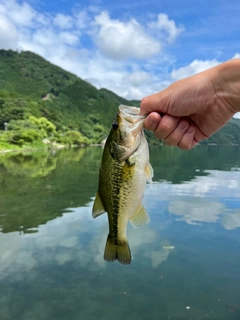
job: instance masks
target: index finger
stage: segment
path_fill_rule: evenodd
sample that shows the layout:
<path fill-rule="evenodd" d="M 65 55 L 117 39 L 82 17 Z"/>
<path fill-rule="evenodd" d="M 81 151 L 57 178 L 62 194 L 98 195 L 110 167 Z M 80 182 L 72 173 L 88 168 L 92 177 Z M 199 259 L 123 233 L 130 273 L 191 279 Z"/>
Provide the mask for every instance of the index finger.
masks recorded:
<path fill-rule="evenodd" d="M 156 112 L 163 115 L 166 113 L 167 113 L 167 108 L 163 98 L 162 92 L 160 92 L 143 98 L 140 104 L 140 115 L 147 115 L 152 112 Z"/>

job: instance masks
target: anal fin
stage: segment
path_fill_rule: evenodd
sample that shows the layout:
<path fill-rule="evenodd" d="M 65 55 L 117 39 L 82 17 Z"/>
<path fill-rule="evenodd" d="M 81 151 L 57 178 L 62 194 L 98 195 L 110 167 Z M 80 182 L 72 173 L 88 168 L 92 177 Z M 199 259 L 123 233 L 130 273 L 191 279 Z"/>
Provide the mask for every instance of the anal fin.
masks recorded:
<path fill-rule="evenodd" d="M 137 228 L 145 225 L 149 223 L 150 221 L 149 215 L 148 214 L 142 204 L 141 204 L 139 208 L 137 210 L 133 216 L 134 217 L 131 217 L 130 221 L 133 226 L 133 227 Z"/>

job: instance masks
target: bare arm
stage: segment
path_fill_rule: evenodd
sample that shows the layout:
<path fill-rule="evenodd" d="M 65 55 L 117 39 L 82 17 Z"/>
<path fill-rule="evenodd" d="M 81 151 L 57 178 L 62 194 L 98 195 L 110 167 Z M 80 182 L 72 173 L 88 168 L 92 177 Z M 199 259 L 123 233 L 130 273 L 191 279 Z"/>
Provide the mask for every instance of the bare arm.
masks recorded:
<path fill-rule="evenodd" d="M 145 125 L 146 129 L 152 130 L 158 139 L 164 139 L 167 145 L 177 146 L 183 149 L 191 149 L 200 141 L 209 137 L 225 125 L 232 117 L 236 112 L 240 111 L 240 59 L 233 59 L 208 70 L 188 78 L 175 82 L 166 89 L 143 99 L 141 103 L 141 114 L 149 114 L 145 121 Z"/>

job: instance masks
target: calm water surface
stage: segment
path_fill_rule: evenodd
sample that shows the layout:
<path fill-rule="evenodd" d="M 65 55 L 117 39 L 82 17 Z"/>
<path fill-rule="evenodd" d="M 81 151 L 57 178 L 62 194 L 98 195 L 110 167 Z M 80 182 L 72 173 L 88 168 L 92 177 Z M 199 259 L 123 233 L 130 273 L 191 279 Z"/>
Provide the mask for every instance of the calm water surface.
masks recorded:
<path fill-rule="evenodd" d="M 108 229 L 106 214 L 94 220 L 91 216 L 91 209 L 98 182 L 98 171 L 101 153 L 101 148 L 93 148 L 74 150 L 63 150 L 56 153 L 8 154 L 0 157 L 0 319 L 35 320 L 130 320 L 151 319 L 194 320 L 209 319 L 240 320 L 240 147 L 200 146 L 189 152 L 167 147 L 151 147 L 151 162 L 155 172 L 153 184 L 147 186 L 144 199 L 144 204 L 151 218 L 150 225 L 137 229 L 129 225 L 128 236 L 133 258 L 132 265 L 126 266 L 116 263 L 108 263 L 103 260 L 103 253 Z"/>

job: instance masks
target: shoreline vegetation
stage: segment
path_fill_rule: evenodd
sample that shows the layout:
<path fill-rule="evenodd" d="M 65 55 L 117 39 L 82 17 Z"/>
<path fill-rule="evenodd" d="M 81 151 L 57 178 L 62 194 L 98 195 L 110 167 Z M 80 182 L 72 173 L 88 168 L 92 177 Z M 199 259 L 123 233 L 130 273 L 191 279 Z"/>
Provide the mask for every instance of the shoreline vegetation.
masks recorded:
<path fill-rule="evenodd" d="M 51 122 L 44 117 L 38 118 L 31 116 L 27 119 L 21 120 L 12 120 L 8 123 L 5 122 L 5 131 L 0 131 L 0 152 L 3 153 L 27 149 L 57 149 L 66 147 L 79 146 L 87 146 L 91 144 L 91 140 L 83 136 L 79 131 L 69 130 L 65 132 L 56 131 L 56 126 Z"/>
<path fill-rule="evenodd" d="M 54 143 L 50 145 L 51 144 L 45 144 L 45 146 L 39 147 L 24 146 L 19 148 L 9 149 L 0 149 L 0 155 L 13 152 L 13 153 L 28 152 L 34 152 L 42 150 L 55 150 L 64 149 L 75 148 L 94 147 L 100 147 L 104 145 L 104 141 L 103 143 L 99 143 L 86 145 L 74 145 L 60 144 Z"/>
<path fill-rule="evenodd" d="M 81 144 L 82 145 L 77 144 L 73 144 L 71 145 L 67 144 L 49 143 L 45 143 L 44 141 L 44 145 L 36 147 L 37 146 L 26 145 L 21 147 L 8 149 L 3 148 L 2 150 L 0 146 L 0 155 L 2 155 L 10 153 L 35 152 L 43 150 L 55 150 L 66 149 L 75 148 L 96 147 L 100 147 L 104 145 L 105 141 L 105 140 L 101 143 Z M 214 146 L 221 146 L 217 143 L 207 143 L 203 144 L 200 143 L 195 147 L 203 145 Z M 157 145 L 156 143 L 152 144 L 150 142 L 150 145 L 154 145 L 165 146 L 164 142 L 160 141 Z M 232 146 L 238 146 L 239 144 L 240 143 L 236 143 L 234 144 L 230 144 Z M 229 144 L 220 144 L 223 146 L 228 146 Z"/>
<path fill-rule="evenodd" d="M 108 134 L 113 120 L 120 104 L 139 107 L 140 101 L 133 100 L 129 101 L 104 88 L 98 89 L 89 83 L 66 71 L 50 63 L 38 55 L 28 51 L 17 52 L 10 50 L 0 50 L 0 154 L 31 149 L 52 149 L 75 146 L 82 146 L 101 145 Z M 227 125 L 208 139 L 199 144 L 230 145 L 240 144 L 240 119 L 232 119 Z M 146 130 L 145 135 L 150 145 L 162 145 L 163 143 L 155 138 L 154 134 Z"/>
<path fill-rule="evenodd" d="M 12 152 L 14 153 L 23 152 L 34 152 L 40 150 L 56 150 L 65 148 L 69 148 L 68 147 L 67 145 L 56 145 L 50 148 L 48 147 L 50 146 L 46 146 L 41 148 L 28 147 L 24 147 L 16 149 L 0 149 L 0 155 Z M 71 146 L 74 147 L 76 146 Z M 77 145 L 76 147 L 78 147 Z"/>

